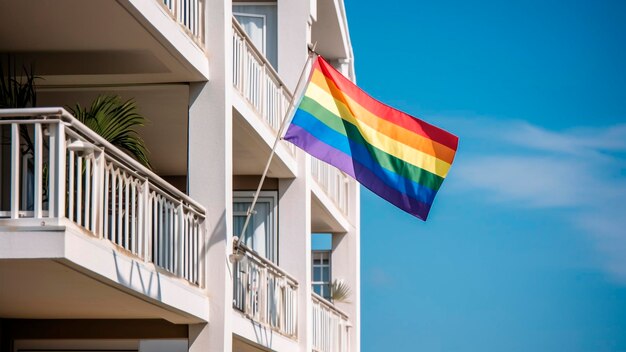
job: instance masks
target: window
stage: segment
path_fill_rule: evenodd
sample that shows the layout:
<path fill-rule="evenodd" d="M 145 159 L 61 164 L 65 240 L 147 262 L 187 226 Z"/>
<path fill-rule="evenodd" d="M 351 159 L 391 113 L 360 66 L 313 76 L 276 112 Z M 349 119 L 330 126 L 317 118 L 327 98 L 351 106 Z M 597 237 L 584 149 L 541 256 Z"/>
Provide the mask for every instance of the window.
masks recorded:
<path fill-rule="evenodd" d="M 233 227 L 234 235 L 239 236 L 243 236 L 242 242 L 265 258 L 275 263 L 277 262 L 277 192 L 273 191 L 262 191 L 259 196 L 245 234 L 241 234 L 247 216 L 247 212 L 253 201 L 254 192 L 250 191 L 246 192 L 240 191 L 235 191 L 233 199 Z"/>
<path fill-rule="evenodd" d="M 331 250 L 314 250 L 312 253 L 312 268 L 313 272 L 312 279 L 313 291 L 328 300 L 330 300 L 331 296 Z"/>
<path fill-rule="evenodd" d="M 242 4 L 233 3 L 233 14 L 246 33 L 251 39 L 256 48 L 263 53 L 274 69 L 277 69 L 277 8 L 275 3 L 265 4 Z"/>

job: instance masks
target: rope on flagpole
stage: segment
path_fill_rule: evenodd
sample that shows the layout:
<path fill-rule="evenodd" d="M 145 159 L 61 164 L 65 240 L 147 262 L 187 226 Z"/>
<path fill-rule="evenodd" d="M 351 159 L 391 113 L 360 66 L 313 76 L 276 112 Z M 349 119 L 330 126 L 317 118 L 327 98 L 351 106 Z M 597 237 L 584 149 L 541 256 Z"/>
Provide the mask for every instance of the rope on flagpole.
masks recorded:
<path fill-rule="evenodd" d="M 319 56 L 315 51 L 317 44 L 316 42 L 312 48 L 308 47 L 309 54 L 302 70 L 291 100 L 283 117 L 283 120 L 279 129 L 270 154 L 266 164 L 259 183 L 250 206 L 248 209 L 245 222 L 241 231 L 238 237 L 235 237 L 234 248 L 234 252 L 238 253 L 240 245 L 242 242 L 244 237 L 252 215 L 256 212 L 254 208 L 256 204 L 269 169 L 272 160 L 279 142 L 282 139 L 284 130 L 290 121 L 289 117 L 302 82 L 307 68 L 314 57 Z"/>

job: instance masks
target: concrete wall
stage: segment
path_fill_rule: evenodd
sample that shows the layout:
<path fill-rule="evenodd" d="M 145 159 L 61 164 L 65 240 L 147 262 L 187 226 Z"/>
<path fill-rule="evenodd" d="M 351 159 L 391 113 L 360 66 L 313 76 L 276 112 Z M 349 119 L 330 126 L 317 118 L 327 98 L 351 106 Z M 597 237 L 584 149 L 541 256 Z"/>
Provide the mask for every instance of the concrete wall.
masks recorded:
<path fill-rule="evenodd" d="M 55 330 L 59 334 L 49 338 L 70 339 L 111 339 L 124 336 L 143 342 L 143 351 L 156 351 L 158 343 L 152 339 L 168 337 L 178 340 L 172 348 L 177 349 L 181 340 L 186 340 L 188 351 L 233 351 L 233 324 L 250 324 L 249 320 L 233 319 L 232 298 L 232 265 L 227 258 L 232 250 L 232 190 L 237 189 L 254 189 L 259 176 L 233 176 L 233 149 L 233 99 L 232 75 L 231 0 L 205 0 L 206 12 L 205 19 L 206 37 L 204 48 L 209 61 L 195 59 L 196 53 L 189 53 L 192 68 L 207 77 L 208 81 L 188 83 L 188 94 L 182 94 L 188 101 L 186 182 L 177 179 L 178 187 L 185 187 L 191 197 L 206 207 L 207 238 L 203 244 L 204 256 L 203 260 L 206 286 L 203 292 L 209 299 L 208 309 L 208 323 L 171 325 L 144 320 L 136 324 L 109 320 L 81 324 L 76 321 L 56 321 L 43 323 L 32 320 L 25 323 L 43 327 L 31 331 Z M 296 157 L 297 178 L 273 178 L 266 181 L 265 189 L 279 189 L 279 263 L 281 268 L 298 280 L 298 330 L 297 349 L 307 352 L 311 350 L 311 182 L 309 156 L 298 150 Z M 279 75 L 291 90 L 295 88 L 308 54 L 307 47 L 311 39 L 311 27 L 319 13 L 317 0 L 277 0 L 278 22 L 278 61 Z M 339 306 L 350 315 L 352 325 L 352 344 L 354 352 L 359 350 L 360 311 L 359 236 L 359 205 L 358 184 L 352 189 L 350 221 L 353 225 L 346 234 L 335 234 L 333 242 L 333 277 L 342 277 L 352 288 L 351 303 Z M 172 42 L 186 40 L 178 35 L 174 38 L 158 29 L 168 27 L 158 10 L 148 5 L 146 0 L 128 0 L 124 5 L 131 13 L 147 11 L 143 18 L 155 22 L 158 28 L 147 28 L 154 35 L 168 37 L 163 41 L 168 51 L 185 54 L 189 43 L 173 46 L 179 50 L 171 49 Z M 1 347 L 17 336 L 44 339 L 31 335 L 19 335 L 24 329 L 24 323 L 2 322 L 0 326 Z M 87 334 L 91 326 L 111 333 L 105 336 Z M 150 333 L 140 333 L 142 327 L 161 324 Z M 76 326 L 77 330 L 70 332 L 68 326 Z M 184 172 L 176 172 L 171 175 L 180 177 Z"/>

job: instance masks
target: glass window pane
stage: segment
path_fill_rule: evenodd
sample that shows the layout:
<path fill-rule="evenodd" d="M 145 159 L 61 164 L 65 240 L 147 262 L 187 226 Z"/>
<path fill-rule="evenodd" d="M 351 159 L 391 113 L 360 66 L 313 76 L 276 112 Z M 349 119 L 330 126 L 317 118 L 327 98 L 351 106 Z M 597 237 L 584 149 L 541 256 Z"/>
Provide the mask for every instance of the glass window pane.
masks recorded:
<path fill-rule="evenodd" d="M 330 286 L 329 284 L 325 284 L 323 290 L 323 294 L 321 294 L 324 298 L 329 299 L 331 298 L 330 291 Z"/>
<path fill-rule="evenodd" d="M 328 282 L 330 277 L 329 276 L 329 268 L 327 267 L 322 267 L 321 269 L 322 273 L 322 277 L 321 281 Z"/>
<path fill-rule="evenodd" d="M 321 270 L 321 268 L 317 267 L 316 266 L 313 270 L 313 281 L 318 282 L 322 281 Z"/>
<path fill-rule="evenodd" d="M 322 286 L 318 284 L 314 284 L 313 287 L 313 291 L 318 294 L 321 295 L 322 295 Z"/>

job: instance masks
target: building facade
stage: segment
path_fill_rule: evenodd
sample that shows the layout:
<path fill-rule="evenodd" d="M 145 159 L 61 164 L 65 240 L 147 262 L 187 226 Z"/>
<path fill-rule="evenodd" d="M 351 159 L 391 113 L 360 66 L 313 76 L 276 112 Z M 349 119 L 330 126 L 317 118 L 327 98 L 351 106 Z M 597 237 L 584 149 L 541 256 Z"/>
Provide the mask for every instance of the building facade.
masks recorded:
<path fill-rule="evenodd" d="M 38 76 L 35 105 L 0 110 L 0 351 L 360 351 L 359 186 L 351 178 L 280 140 L 254 210 L 249 211 L 256 189 L 293 96 L 311 45 L 343 74 L 354 80 L 353 54 L 342 0 L 288 0 L 236 2 L 227 0 L 9 0 L 0 4 L 0 63 L 17 67 L 16 76 L 23 76 L 23 66 Z M 149 123 L 137 130 L 148 146 L 151 169 L 143 165 L 80 122 L 66 107 L 87 106 L 102 94 L 134 100 Z M 350 289 L 343 299 L 335 295 L 337 282 Z M 322 251 L 312 244 L 319 235 L 329 243 Z M 247 214 L 252 216 L 245 233 L 241 233 Z"/>

